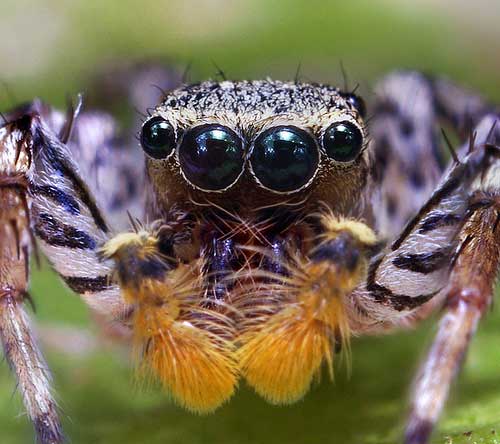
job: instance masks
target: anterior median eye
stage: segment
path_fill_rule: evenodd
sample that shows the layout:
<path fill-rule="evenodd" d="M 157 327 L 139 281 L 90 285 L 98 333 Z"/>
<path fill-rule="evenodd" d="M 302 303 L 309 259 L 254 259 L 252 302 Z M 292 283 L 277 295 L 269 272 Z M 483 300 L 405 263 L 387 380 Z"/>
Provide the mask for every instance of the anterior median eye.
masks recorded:
<path fill-rule="evenodd" d="M 237 134 L 230 129 L 219 125 L 203 125 L 192 129 L 185 134 L 179 149 L 179 159 L 182 170 L 186 178 L 194 185 L 202 189 L 213 191 L 225 189 L 234 183 L 242 172 L 244 163 L 242 143 Z"/>
<path fill-rule="evenodd" d="M 142 128 L 140 139 L 140 142 L 145 152 L 150 156 L 157 159 L 162 159 L 167 157 L 172 151 L 175 146 L 175 134 L 173 128 L 166 120 L 158 116 L 156 116 L 145 122 Z"/>
<path fill-rule="evenodd" d="M 350 122 L 345 121 L 332 124 L 326 131 L 323 137 L 323 145 L 328 156 L 333 159 L 342 162 L 347 162 L 355 159 L 362 149 L 363 139 L 362 133 L 357 126 Z"/>
<path fill-rule="evenodd" d="M 259 136 L 255 142 L 250 159 L 253 171 L 259 182 L 267 188 L 280 192 L 288 192 L 300 189 L 309 182 L 316 172 L 319 162 L 319 152 L 316 142 L 306 131 L 290 126 L 279 126 L 270 129 Z"/>

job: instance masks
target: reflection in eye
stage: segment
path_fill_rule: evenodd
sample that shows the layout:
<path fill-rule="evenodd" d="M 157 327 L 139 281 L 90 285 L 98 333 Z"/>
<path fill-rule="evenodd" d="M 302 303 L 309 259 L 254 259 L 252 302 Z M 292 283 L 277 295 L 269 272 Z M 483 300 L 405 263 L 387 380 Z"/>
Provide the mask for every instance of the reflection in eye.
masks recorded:
<path fill-rule="evenodd" d="M 350 122 L 345 121 L 332 124 L 326 131 L 323 137 L 323 145 L 328 156 L 333 159 L 342 162 L 347 162 L 355 159 L 361 151 L 363 143 L 363 138 L 361 132 L 357 126 Z"/>
<path fill-rule="evenodd" d="M 185 134 L 179 149 L 179 159 L 182 170 L 187 179 L 194 185 L 202 189 L 214 191 L 225 189 L 234 183 L 242 172 L 244 163 L 242 143 L 238 135 L 228 128 L 218 125 L 203 125 L 192 129 Z"/>
<path fill-rule="evenodd" d="M 288 192 L 302 188 L 314 175 L 317 169 L 319 161 L 319 150 L 314 140 L 306 131 L 290 126 L 279 126 L 268 130 L 258 137 L 254 144 L 253 150 L 250 159 L 253 171 L 261 184 L 267 188 L 281 192 Z"/>
<path fill-rule="evenodd" d="M 158 116 L 156 116 L 145 122 L 141 131 L 140 142 L 142 147 L 147 154 L 152 157 L 158 159 L 166 158 L 172 151 L 175 146 L 175 134 L 171 125 L 164 119 Z"/>

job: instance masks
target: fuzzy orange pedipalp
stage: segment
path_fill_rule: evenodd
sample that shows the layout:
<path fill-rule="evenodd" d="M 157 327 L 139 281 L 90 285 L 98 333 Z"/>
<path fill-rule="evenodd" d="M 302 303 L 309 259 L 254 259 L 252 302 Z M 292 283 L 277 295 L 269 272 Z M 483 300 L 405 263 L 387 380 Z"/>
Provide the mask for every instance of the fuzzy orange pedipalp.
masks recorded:
<path fill-rule="evenodd" d="M 199 413 L 207 413 L 214 410 L 230 398 L 234 392 L 237 381 L 237 368 L 232 356 L 232 343 L 213 334 L 201 328 L 194 323 L 179 319 L 173 320 L 168 312 L 152 308 L 143 308 L 136 311 L 134 322 L 134 333 L 137 344 L 143 352 L 142 357 L 143 361 L 141 370 L 150 371 L 155 375 L 172 394 L 178 403 L 189 410 Z"/>
<path fill-rule="evenodd" d="M 134 308 L 132 327 L 135 347 L 140 360 L 139 369 L 140 373 L 157 377 L 178 403 L 189 410 L 199 413 L 206 413 L 214 410 L 231 397 L 237 384 L 238 376 L 237 365 L 233 357 L 234 351 L 234 327 L 232 321 L 222 312 L 207 308 L 202 305 L 200 294 L 201 282 L 200 264 L 178 264 L 174 269 L 165 269 L 164 273 L 153 277 L 146 276 L 143 271 L 148 269 L 148 261 L 161 259 L 153 253 L 154 247 L 154 238 L 138 234 L 127 235 L 125 245 L 110 244 L 102 250 L 115 260 L 117 269 L 142 261 L 141 267 L 127 271 L 128 279 L 119 278 L 124 297 Z M 130 260 L 131 255 L 137 258 L 136 262 Z"/>
<path fill-rule="evenodd" d="M 309 262 L 298 268 L 281 290 L 283 294 L 284 308 L 269 316 L 265 316 L 265 310 L 244 330 L 239 339 L 241 346 L 237 353 L 242 373 L 250 385 L 262 396 L 273 404 L 285 404 L 297 401 L 307 392 L 315 376 L 319 376 L 322 363 L 326 363 L 331 377 L 333 377 L 333 353 L 336 345 L 342 345 L 348 350 L 349 328 L 347 316 L 345 310 L 344 297 L 350 292 L 357 281 L 359 270 L 353 273 L 338 269 L 330 264 Z M 249 320 L 254 318 L 250 307 L 246 315 Z M 266 291 L 264 286 L 259 293 Z"/>

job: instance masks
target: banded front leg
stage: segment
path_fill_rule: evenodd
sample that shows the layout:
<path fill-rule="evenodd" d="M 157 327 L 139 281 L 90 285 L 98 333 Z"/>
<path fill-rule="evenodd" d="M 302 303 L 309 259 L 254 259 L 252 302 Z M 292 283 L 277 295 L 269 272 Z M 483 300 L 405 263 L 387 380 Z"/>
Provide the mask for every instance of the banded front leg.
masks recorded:
<path fill-rule="evenodd" d="M 372 179 L 379 190 L 373 195 L 373 207 L 377 209 L 375 216 L 377 229 L 385 237 L 393 237 L 413 217 L 432 194 L 446 165 L 445 159 L 450 157 L 443 146 L 438 125 L 443 123 L 455 131 L 461 140 L 466 140 L 476 133 L 475 144 L 494 143 L 494 123 L 498 118 L 499 109 L 488 103 L 481 97 L 460 87 L 445 79 L 429 77 L 417 72 L 395 72 L 382 79 L 375 88 L 376 99 L 371 110 L 370 134 L 373 140 L 374 165 Z M 459 156 L 464 157 L 469 149 L 468 143 L 458 152 Z M 454 159 L 452 155 L 450 165 Z"/>
<path fill-rule="evenodd" d="M 16 377 L 18 385 L 27 413 L 35 428 L 38 444 L 55 444 L 62 443 L 64 439 L 56 403 L 52 393 L 50 372 L 38 346 L 29 317 L 24 308 L 24 302 L 32 302 L 28 293 L 30 253 L 35 246 L 32 237 L 30 223 L 31 199 L 28 193 L 28 179 L 32 165 L 32 142 L 24 134 L 23 122 L 7 123 L 0 129 L 0 338 L 6 360 Z"/>
<path fill-rule="evenodd" d="M 463 161 L 456 164 L 444 178 L 440 185 L 414 218 L 407 225 L 388 250 L 371 262 L 366 283 L 355 291 L 352 296 L 352 303 L 358 313 L 357 320 L 359 333 L 376 333 L 399 326 L 410 326 L 444 301 L 445 289 L 449 281 L 453 257 L 459 244 L 459 236 L 474 210 L 473 197 L 478 185 L 489 171 L 497 171 L 495 167 L 500 150 L 495 146 L 487 144 L 476 147 Z"/>

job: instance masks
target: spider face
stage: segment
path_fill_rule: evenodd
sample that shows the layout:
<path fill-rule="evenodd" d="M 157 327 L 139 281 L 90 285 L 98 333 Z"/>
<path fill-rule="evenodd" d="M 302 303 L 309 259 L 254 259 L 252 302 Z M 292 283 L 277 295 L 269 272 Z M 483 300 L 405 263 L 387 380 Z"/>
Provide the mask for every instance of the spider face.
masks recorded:
<path fill-rule="evenodd" d="M 321 200 L 342 211 L 355 204 L 365 186 L 368 167 L 368 156 L 364 149 L 367 137 L 361 114 L 365 111 L 361 101 L 351 94 L 344 94 L 335 88 L 327 86 L 270 81 L 238 82 L 225 81 L 221 83 L 208 82 L 180 88 L 170 93 L 143 124 L 140 138 L 146 157 L 147 171 L 152 183 L 158 207 L 168 209 L 174 203 L 187 198 L 197 202 L 210 202 L 226 207 L 245 209 L 286 201 Z"/>

